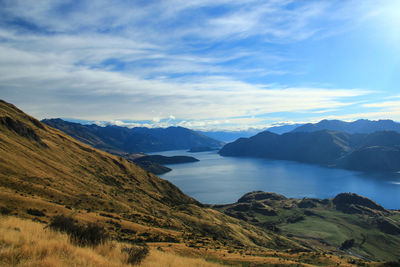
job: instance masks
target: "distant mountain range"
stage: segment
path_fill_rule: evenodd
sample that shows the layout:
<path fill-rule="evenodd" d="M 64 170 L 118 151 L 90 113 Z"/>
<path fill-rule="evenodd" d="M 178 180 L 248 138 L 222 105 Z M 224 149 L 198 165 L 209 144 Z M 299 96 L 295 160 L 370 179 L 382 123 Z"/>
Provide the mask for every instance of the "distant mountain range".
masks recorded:
<path fill-rule="evenodd" d="M 250 137 L 260 132 L 265 131 L 269 131 L 274 133 L 281 134 L 291 131 L 304 124 L 287 124 L 279 126 L 275 126 L 268 128 L 261 129 L 249 128 L 248 130 L 238 131 L 198 131 L 198 133 L 202 134 L 211 138 L 222 141 L 223 142 L 231 142 L 236 140 L 240 138 L 245 138 Z"/>
<path fill-rule="evenodd" d="M 275 126 L 271 127 L 265 130 L 267 131 L 278 134 L 282 134 L 293 131 L 294 130 L 303 125 L 305 124 L 285 124 L 287 125 Z"/>
<path fill-rule="evenodd" d="M 248 129 L 250 130 L 238 131 L 197 131 L 198 133 L 223 142 L 231 142 L 237 140 L 238 138 L 245 137 L 250 137 L 256 134 L 262 130 L 252 129 Z"/>
<path fill-rule="evenodd" d="M 223 143 L 194 131 L 181 127 L 157 128 L 147 128 L 141 127 L 129 128 L 117 126 L 109 126 L 103 127 L 96 125 L 84 125 L 77 123 L 68 122 L 61 119 L 46 119 L 41 121 L 52 127 L 59 129 L 80 141 L 102 150 L 115 154 L 162 151 L 169 150 L 189 149 L 193 147 L 200 147 L 204 146 L 211 147 L 221 147 Z"/>
<path fill-rule="evenodd" d="M 365 171 L 400 171 L 400 133 L 392 131 L 383 131 L 366 134 L 351 134 L 340 132 L 325 130 L 313 132 L 303 132 L 297 131 L 280 135 L 269 132 L 262 132 L 250 138 L 241 138 L 234 142 L 224 146 L 219 152 L 223 156 L 242 156 L 259 157 L 283 160 L 290 160 L 308 163 L 318 164 L 326 166 Z"/>
<path fill-rule="evenodd" d="M 382 120 L 374 121 L 362 119 L 352 122 L 348 122 L 337 120 L 323 120 L 315 124 L 310 123 L 300 126 L 293 130 L 293 132 L 313 132 L 323 130 L 330 130 L 334 131 L 350 133 L 350 134 L 357 133 L 372 133 L 378 131 L 393 131 L 400 132 L 400 123 L 395 122 L 391 120 Z"/>

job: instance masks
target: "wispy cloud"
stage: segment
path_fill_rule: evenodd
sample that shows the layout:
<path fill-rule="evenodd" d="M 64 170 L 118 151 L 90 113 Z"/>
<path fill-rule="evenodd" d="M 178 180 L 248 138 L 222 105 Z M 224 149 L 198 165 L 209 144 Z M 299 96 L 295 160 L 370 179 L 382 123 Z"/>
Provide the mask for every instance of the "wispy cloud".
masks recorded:
<path fill-rule="evenodd" d="M 177 118 L 176 124 L 189 127 L 213 127 L 241 125 L 259 125 L 269 122 L 265 119 L 270 113 L 285 112 L 324 112 L 337 110 L 355 103 L 372 92 L 363 89 L 307 86 L 295 86 L 265 82 L 264 77 L 296 75 L 291 68 L 286 67 L 291 61 L 296 60 L 282 50 L 275 49 L 275 45 L 304 41 L 319 36 L 332 34 L 364 16 L 350 16 L 345 12 L 335 12 L 334 7 L 354 7 L 354 1 L 268 1 L 197 0 L 193 1 L 172 0 L 164 1 L 80 1 L 76 2 L 56 1 L 6 1 L 1 1 L 0 20 L 0 87 L 1 97 L 13 102 L 39 118 L 50 117 L 72 117 L 82 119 L 106 121 L 123 124 L 125 120 L 132 121 L 160 119 L 165 125 L 169 125 Z M 353 9 L 354 14 L 363 14 L 372 1 L 364 1 L 361 9 Z"/>
<path fill-rule="evenodd" d="M 400 101 L 385 101 L 383 102 L 378 102 L 365 104 L 361 105 L 364 107 L 371 108 L 383 108 L 400 107 Z"/>

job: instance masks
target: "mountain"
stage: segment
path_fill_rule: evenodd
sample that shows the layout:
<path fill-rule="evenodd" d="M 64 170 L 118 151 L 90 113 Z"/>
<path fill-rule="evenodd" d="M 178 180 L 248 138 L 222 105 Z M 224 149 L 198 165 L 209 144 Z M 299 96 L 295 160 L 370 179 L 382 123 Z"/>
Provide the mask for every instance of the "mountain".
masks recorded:
<path fill-rule="evenodd" d="M 352 122 L 348 122 L 337 120 L 323 120 L 315 124 L 310 123 L 300 126 L 293 130 L 293 132 L 311 132 L 324 130 L 328 130 L 342 132 L 351 133 L 349 134 L 358 133 L 372 133 L 378 131 L 393 131 L 400 132 L 400 123 L 395 122 L 391 120 L 382 120 L 374 121 L 362 119 Z"/>
<path fill-rule="evenodd" d="M 188 149 L 192 147 L 199 146 L 220 147 L 223 143 L 188 129 L 181 127 L 157 128 L 146 128 L 142 127 L 130 128 L 115 126 L 109 126 L 103 127 L 95 125 L 84 125 L 77 123 L 68 122 L 60 119 L 46 119 L 41 122 L 63 131 L 78 140 L 94 147 L 111 153 L 118 154 L 144 152 L 150 152 L 170 150 Z"/>
<path fill-rule="evenodd" d="M 119 256 L 121 251 L 128 251 L 132 244 L 145 243 L 151 248 L 149 258 L 168 256 L 167 252 L 192 257 L 200 257 L 230 265 L 257 266 L 293 265 L 308 266 L 320 265 L 333 266 L 345 266 L 365 265 L 366 261 L 350 252 L 321 248 L 290 232 L 278 232 L 255 222 L 235 218 L 236 214 L 226 214 L 213 207 L 204 205 L 186 195 L 171 183 L 145 171 L 130 161 L 94 148 L 75 139 L 61 131 L 44 124 L 10 104 L 0 100 L 0 230 L 13 238 L 0 240 L 0 265 L 24 265 L 26 258 L 35 259 L 52 259 L 45 264 L 56 265 L 55 256 L 77 258 L 74 262 L 79 265 L 79 254 L 70 254 L 77 249 L 93 260 L 93 264 L 106 261 L 104 257 L 109 250 Z M 66 236 L 60 244 L 53 240 L 61 236 L 48 229 L 49 222 L 61 215 L 80 226 L 101 225 L 112 241 L 98 248 L 69 246 Z M 356 200 L 355 210 L 343 197 L 336 203 L 345 210 L 365 211 L 378 213 L 382 216 L 374 221 L 380 228 L 392 235 L 397 234 L 395 211 L 379 210 L 366 200 Z M 387 241 L 380 250 L 387 250 L 383 260 L 392 260 L 394 247 L 398 248 L 398 242 L 381 235 L 375 246 Z M 264 220 L 268 214 L 266 204 L 258 208 L 264 213 L 258 215 L 258 220 Z M 344 240 L 354 232 L 345 232 L 341 230 L 336 243 Z M 370 219 L 364 216 L 351 219 L 362 224 Z M 293 226 L 301 231 L 307 229 L 295 223 L 298 219 L 292 216 Z M 334 235 L 338 226 L 329 222 L 330 234 Z M 51 237 L 52 247 L 48 247 L 46 241 L 38 241 Z M 37 223 L 29 224 L 19 218 L 32 220 Z M 366 232 L 366 236 L 372 240 L 376 235 Z M 242 202 L 260 197 L 243 197 Z M 322 242 L 321 237 L 316 233 L 315 241 Z M 315 214 L 323 216 L 324 207 Z M 273 198 L 284 202 L 284 198 L 278 196 Z M 121 266 L 106 262 L 106 266 Z M 319 226 L 324 225 L 324 221 L 317 221 Z M 181 266 L 176 261 L 173 265 Z"/>
<path fill-rule="evenodd" d="M 226 145 L 218 152 L 223 156 L 247 156 L 262 157 L 285 160 L 291 160 L 310 163 L 327 164 L 333 164 L 337 158 L 341 157 L 349 150 L 348 143 L 349 136 L 346 134 L 324 131 L 309 133 L 288 133 L 281 135 L 275 134 L 267 131 L 258 134 L 250 138 L 242 138 L 232 143 Z"/>
<path fill-rule="evenodd" d="M 307 246 L 330 253 L 349 250 L 352 254 L 356 254 L 365 259 L 376 260 L 382 260 L 386 259 L 397 260 L 400 256 L 400 217 L 400 212 L 387 210 L 370 199 L 352 193 L 342 193 L 331 199 L 316 199 L 312 198 L 296 199 L 290 198 L 274 193 L 256 191 L 245 194 L 236 203 L 224 205 L 218 205 L 214 207 L 231 216 L 245 220 L 257 226 L 290 236 Z"/>
<path fill-rule="evenodd" d="M 0 213 L 35 220 L 46 224 L 58 215 L 65 215 L 84 223 L 92 222 L 104 225 L 112 238 L 126 242 L 165 242 L 167 248 L 188 251 L 195 254 L 197 246 L 209 250 L 210 257 L 224 258 L 220 250 L 226 251 L 234 249 L 236 255 L 244 254 L 245 250 L 269 251 L 267 249 L 297 251 L 309 250 L 288 238 L 262 229 L 224 214 L 203 205 L 183 193 L 171 183 L 145 171 L 130 161 L 94 148 L 75 139 L 61 131 L 47 125 L 26 114 L 11 104 L 0 100 Z M 250 261 L 257 259 L 250 255 Z"/>
<path fill-rule="evenodd" d="M 287 124 L 279 126 L 274 126 L 267 129 L 265 130 L 267 131 L 278 134 L 282 134 L 293 131 L 295 129 L 303 125 L 304 124 Z"/>
<path fill-rule="evenodd" d="M 198 133 L 202 134 L 211 138 L 222 141 L 223 142 L 232 142 L 240 138 L 247 138 L 252 136 L 260 132 L 265 131 L 269 131 L 274 133 L 281 134 L 289 132 L 304 124 L 285 124 L 287 125 L 276 126 L 272 126 L 274 127 L 260 129 L 250 128 L 248 130 L 236 131 L 198 131 Z"/>
<path fill-rule="evenodd" d="M 201 134 L 220 141 L 223 142 L 231 142 L 236 140 L 239 138 L 244 137 L 248 137 L 252 136 L 260 131 L 261 130 L 253 129 L 248 129 L 250 130 L 236 131 L 196 131 Z"/>
<path fill-rule="evenodd" d="M 291 160 L 301 162 L 317 164 L 331 167 L 335 167 L 365 171 L 400 171 L 400 133 L 389 131 L 376 132 L 369 134 L 351 134 L 339 132 L 323 130 L 314 132 L 293 132 L 280 135 L 269 132 L 262 132 L 250 138 L 242 138 L 232 143 L 227 144 L 218 152 L 223 156 L 234 156 L 261 157 L 282 160 Z"/>

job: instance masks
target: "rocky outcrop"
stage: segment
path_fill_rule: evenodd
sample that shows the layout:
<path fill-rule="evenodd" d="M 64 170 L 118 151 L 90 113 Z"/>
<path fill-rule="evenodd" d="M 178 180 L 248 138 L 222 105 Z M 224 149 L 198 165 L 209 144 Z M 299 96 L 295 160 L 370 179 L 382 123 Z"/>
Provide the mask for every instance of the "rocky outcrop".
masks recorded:
<path fill-rule="evenodd" d="M 284 196 L 279 194 L 268 192 L 258 191 L 255 191 L 247 193 L 241 197 L 238 201 L 239 203 L 246 202 L 250 202 L 262 200 L 273 200 L 275 201 L 284 200 L 287 198 Z"/>
<path fill-rule="evenodd" d="M 336 208 L 336 209 L 345 213 L 353 214 L 356 213 L 362 214 L 377 215 L 387 214 L 390 212 L 375 202 L 365 197 L 352 193 L 341 193 L 335 197 L 332 201 Z"/>
<path fill-rule="evenodd" d="M 4 116 L 0 117 L 0 125 L 4 126 L 9 130 L 13 131 L 14 132 L 20 136 L 36 142 L 42 146 L 47 148 L 47 146 L 41 139 L 37 134 L 33 128 L 29 125 L 25 123 L 7 116 Z M 32 123 L 36 120 L 32 119 L 31 121 Z M 43 129 L 43 126 L 39 128 Z M 41 124 L 37 121 L 39 125 Z"/>

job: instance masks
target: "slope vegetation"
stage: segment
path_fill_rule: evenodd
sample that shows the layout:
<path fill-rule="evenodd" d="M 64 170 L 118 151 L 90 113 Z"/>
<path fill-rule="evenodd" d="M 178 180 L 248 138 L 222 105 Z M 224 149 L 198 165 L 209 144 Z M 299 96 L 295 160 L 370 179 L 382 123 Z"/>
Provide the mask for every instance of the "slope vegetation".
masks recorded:
<path fill-rule="evenodd" d="M 343 193 L 332 199 L 290 199 L 278 194 L 258 191 L 249 193 L 239 199 L 237 203 L 216 206 L 216 208 L 232 216 L 243 219 L 256 225 L 292 237 L 305 246 L 319 248 L 324 251 L 333 253 L 344 252 L 354 255 L 358 255 L 364 259 L 396 261 L 400 256 L 400 212 L 387 210 L 378 204 L 364 197 L 355 194 Z"/>
<path fill-rule="evenodd" d="M 47 126 L 19 110 L 11 104 L 0 102 L 0 170 L 0 204 L 6 206 L 16 214 L 30 216 L 27 212 L 27 208 L 45 209 L 44 216 L 38 218 L 44 221 L 51 216 L 59 212 L 83 210 L 88 214 L 76 215 L 90 221 L 103 217 L 107 220 L 115 235 L 120 238 L 133 239 L 163 240 L 167 239 L 176 240 L 184 239 L 185 235 L 180 232 L 178 237 L 174 231 L 186 231 L 232 243 L 251 245 L 276 245 L 269 234 L 249 225 L 243 224 L 218 212 L 205 208 L 195 200 L 182 193 L 176 186 L 144 170 L 123 158 L 111 155 L 81 143 L 62 132 Z M 166 232 L 161 230 L 150 233 L 134 233 L 132 222 L 156 227 L 170 229 Z"/>
<path fill-rule="evenodd" d="M 128 242 L 168 242 L 171 247 L 180 250 L 180 245 L 176 246 L 171 244 L 181 244 L 186 248 L 197 249 L 201 247 L 211 251 L 231 251 L 233 247 L 236 255 L 241 255 L 248 251 L 285 251 L 300 251 L 309 250 L 288 238 L 252 225 L 202 205 L 195 200 L 182 193 L 176 186 L 142 169 L 126 159 L 98 150 L 80 142 L 60 131 L 46 125 L 27 115 L 11 104 L 0 101 L 0 212 L 15 216 L 32 219 L 45 224 L 57 215 L 63 214 L 85 223 L 94 222 L 104 225 L 112 239 Z M 226 257 L 217 252 L 215 257 Z M 240 256 L 240 261 L 247 260 Z"/>
<path fill-rule="evenodd" d="M 358 257 L 339 252 L 332 255 L 325 254 L 318 247 L 314 248 L 293 238 L 230 216 L 219 211 L 205 206 L 181 192 L 176 186 L 142 169 L 128 160 L 96 149 L 80 142 L 60 131 L 46 125 L 27 115 L 9 103 L 0 100 L 0 214 L 37 221 L 44 229 L 55 216 L 62 215 L 72 218 L 82 224 L 93 223 L 104 227 L 114 245 L 93 250 L 83 250 L 73 247 L 65 249 L 72 257 L 65 260 L 64 265 L 102 266 L 105 261 L 105 267 L 110 260 L 121 257 L 119 246 L 129 246 L 133 244 L 146 243 L 152 248 L 149 258 L 143 261 L 144 266 L 156 266 L 161 263 L 156 258 L 165 256 L 164 263 L 176 266 L 182 266 L 182 261 L 189 265 L 197 262 L 166 256 L 161 251 L 187 256 L 206 258 L 217 262 L 238 265 L 290 265 L 309 266 L 322 265 L 331 266 L 335 265 L 350 266 L 366 262 Z M 67 247 L 65 243 L 58 245 L 51 241 L 55 245 L 47 250 L 40 236 L 31 237 L 28 230 L 17 221 L 9 221 L 1 217 L 2 222 L 10 222 L 1 236 L 0 254 L 1 264 L 32 266 L 39 265 L 41 260 L 50 261 L 42 265 L 58 265 L 58 253 Z M 116 266 L 123 264 L 124 259 L 113 260 Z M 60 237 L 61 243 L 64 237 Z"/>
<path fill-rule="evenodd" d="M 126 251 L 132 246 L 129 244 L 113 241 L 109 241 L 96 247 L 80 247 L 69 242 L 68 237 L 65 233 L 55 232 L 49 229 L 44 229 L 43 225 L 39 223 L 21 219 L 14 217 L 0 217 L 0 266 L 56 266 L 60 267 L 81 266 L 115 267 L 124 266 L 134 266 L 130 262 L 129 255 Z M 170 266 L 191 266 L 214 267 L 223 266 L 216 263 L 208 262 L 200 258 L 192 258 L 180 256 L 172 253 L 165 252 L 152 248 L 150 251 L 150 255 L 141 262 L 140 266 L 147 267 Z"/>

